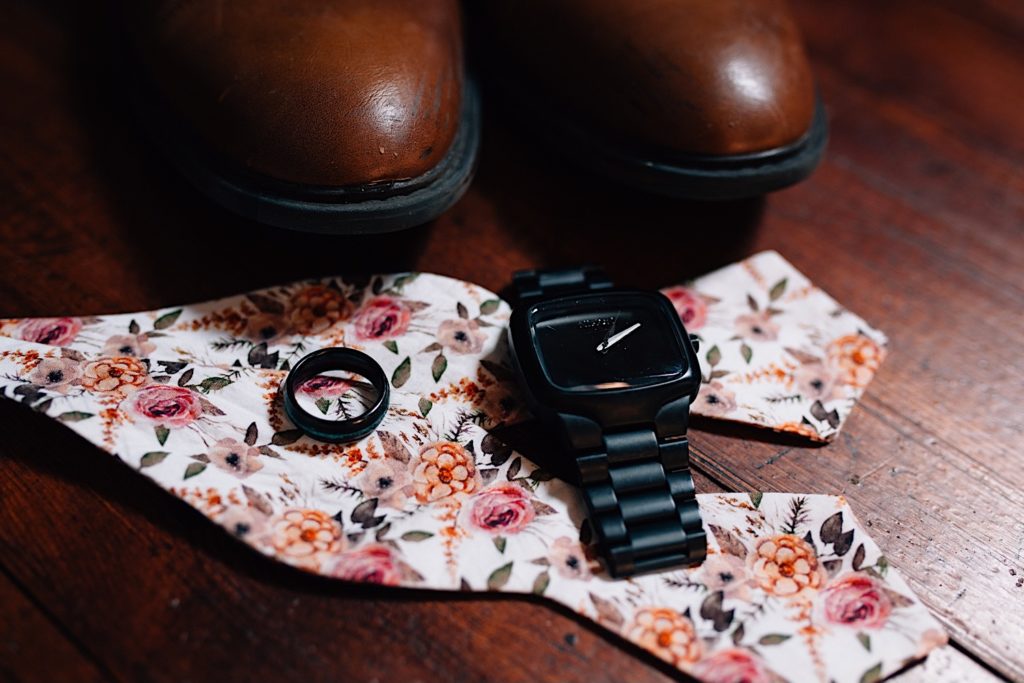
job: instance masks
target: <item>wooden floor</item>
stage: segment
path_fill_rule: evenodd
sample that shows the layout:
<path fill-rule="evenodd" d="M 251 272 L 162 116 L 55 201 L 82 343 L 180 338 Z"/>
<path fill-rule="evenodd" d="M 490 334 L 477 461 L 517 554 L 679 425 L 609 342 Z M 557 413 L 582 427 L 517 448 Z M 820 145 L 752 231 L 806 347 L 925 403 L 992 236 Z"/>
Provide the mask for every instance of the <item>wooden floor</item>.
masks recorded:
<path fill-rule="evenodd" d="M 416 269 L 441 272 L 499 289 L 515 267 L 602 262 L 619 281 L 650 287 L 680 281 L 762 249 L 776 248 L 819 285 L 892 337 L 891 354 L 837 442 L 825 448 L 797 448 L 760 441 L 755 430 L 692 434 L 701 489 L 844 493 L 882 548 L 951 633 L 952 645 L 900 681 L 1024 679 L 1024 288 L 1024 4 L 1010 0 L 805 0 L 797 5 L 833 128 L 826 162 L 810 181 L 759 202 L 704 206 L 644 197 L 581 176 L 544 148 L 527 144 L 514 122 L 489 109 L 479 175 L 465 199 L 430 227 L 377 240 L 312 238 L 260 228 L 212 208 L 171 172 L 135 128 L 104 55 L 103 18 L 39 2 L 3 3 L 0 19 L 0 316 L 129 311 L 211 298 L 301 277 L 354 271 Z M 227 541 L 212 525 L 85 442 L 43 418 L 4 401 L 0 406 L 0 680 L 136 680 L 620 681 L 663 680 L 665 668 L 563 612 L 535 602 L 365 591 L 298 574 Z"/>

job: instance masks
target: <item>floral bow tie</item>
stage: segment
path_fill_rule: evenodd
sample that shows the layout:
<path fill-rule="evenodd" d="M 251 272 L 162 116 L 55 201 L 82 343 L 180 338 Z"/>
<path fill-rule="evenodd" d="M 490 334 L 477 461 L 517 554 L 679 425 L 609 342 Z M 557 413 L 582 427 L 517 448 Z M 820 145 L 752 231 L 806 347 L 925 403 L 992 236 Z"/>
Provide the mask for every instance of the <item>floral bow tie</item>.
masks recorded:
<path fill-rule="evenodd" d="M 496 439 L 492 430 L 523 418 L 503 346 L 509 307 L 496 296 L 472 284 L 426 273 L 374 276 L 360 285 L 334 278 L 288 285 L 196 305 L 128 314 L 0 321 L 0 393 L 64 424 L 162 486 L 262 553 L 293 566 L 344 580 L 450 590 L 530 592 L 558 601 L 704 681 L 871 680 L 887 675 L 944 642 L 943 632 L 857 522 L 842 496 L 777 494 L 719 494 L 699 496 L 709 540 L 709 559 L 700 567 L 612 582 L 591 555 L 576 491 Z M 834 437 L 884 356 L 884 337 L 838 305 L 774 252 L 767 252 L 666 292 L 690 331 L 701 336 L 702 390 L 693 412 L 825 440 Z M 388 372 L 393 394 L 388 414 L 375 433 L 355 444 L 333 445 L 312 441 L 293 428 L 281 408 L 280 386 L 291 364 L 312 350 L 333 346 L 357 347 L 374 357 Z M 353 384 L 322 376 L 302 385 L 307 401 L 325 415 L 346 411 Z"/>

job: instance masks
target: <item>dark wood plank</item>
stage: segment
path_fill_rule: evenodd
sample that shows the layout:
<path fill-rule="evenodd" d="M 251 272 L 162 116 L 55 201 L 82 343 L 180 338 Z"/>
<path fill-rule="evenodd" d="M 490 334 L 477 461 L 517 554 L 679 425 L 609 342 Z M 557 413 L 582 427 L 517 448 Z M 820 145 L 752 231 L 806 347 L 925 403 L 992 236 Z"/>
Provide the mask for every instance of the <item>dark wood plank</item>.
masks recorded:
<path fill-rule="evenodd" d="M 1024 64 L 1020 55 L 1022 16 L 1019 4 L 992 2 L 985 3 L 869 0 L 857 3 L 795 3 L 812 55 L 849 75 L 851 79 L 885 97 L 889 104 L 908 103 L 927 114 L 932 126 L 954 132 L 968 144 L 1017 161 L 1024 153 L 1024 140 L 1014 113 L 1024 105 L 1024 92 L 1012 85 L 1024 79 Z"/>
<path fill-rule="evenodd" d="M 967 681 L 974 683 L 991 683 L 1002 679 L 965 655 L 959 650 L 948 647 L 934 652 L 926 659 L 924 663 L 910 669 L 895 678 L 900 683 L 963 683 Z"/>
<path fill-rule="evenodd" d="M 103 670 L 74 644 L 67 637 L 7 576 L 0 574 L 0 656 L 0 680 L 13 683 L 50 683 L 54 681 L 73 681 L 82 682 L 110 680 L 109 672 Z"/>

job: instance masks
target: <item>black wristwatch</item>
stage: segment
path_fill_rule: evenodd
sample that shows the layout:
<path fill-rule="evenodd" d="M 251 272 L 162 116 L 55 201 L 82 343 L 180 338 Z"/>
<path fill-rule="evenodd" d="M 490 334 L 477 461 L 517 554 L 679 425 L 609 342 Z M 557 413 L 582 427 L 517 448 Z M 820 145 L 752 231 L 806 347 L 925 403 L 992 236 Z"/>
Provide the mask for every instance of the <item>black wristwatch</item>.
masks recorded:
<path fill-rule="evenodd" d="M 535 415 L 552 423 L 577 463 L 575 469 L 599 550 L 611 575 L 618 577 L 700 563 L 706 555 L 706 541 L 689 466 L 689 447 L 686 435 L 690 406 L 700 388 L 700 370 L 694 346 L 669 300 L 658 292 L 614 288 L 605 274 L 595 267 L 565 270 L 518 272 L 513 279 L 516 300 L 509 326 L 510 345 L 517 372 Z"/>

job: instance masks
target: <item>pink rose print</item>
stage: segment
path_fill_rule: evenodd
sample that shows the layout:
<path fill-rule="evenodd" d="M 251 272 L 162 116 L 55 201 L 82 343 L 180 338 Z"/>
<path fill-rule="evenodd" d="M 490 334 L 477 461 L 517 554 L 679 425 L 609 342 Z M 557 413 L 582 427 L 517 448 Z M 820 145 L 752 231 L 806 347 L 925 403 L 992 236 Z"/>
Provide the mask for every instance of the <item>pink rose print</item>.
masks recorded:
<path fill-rule="evenodd" d="M 473 499 L 470 517 L 472 525 L 482 531 L 492 534 L 514 534 L 523 530 L 536 516 L 528 493 L 521 487 L 515 484 L 506 483 L 496 485 L 483 491 Z"/>
<path fill-rule="evenodd" d="M 181 387 L 161 385 L 151 385 L 138 390 L 131 399 L 131 408 L 137 414 L 150 421 L 170 428 L 183 427 L 198 419 L 202 412 L 202 406 L 198 397 L 192 390 Z"/>
<path fill-rule="evenodd" d="M 477 321 L 459 318 L 442 322 L 438 329 L 436 336 L 438 343 L 456 353 L 463 354 L 479 353 L 482 349 L 486 336 L 484 332 L 480 330 Z"/>
<path fill-rule="evenodd" d="M 344 395 L 351 389 L 352 385 L 350 381 L 337 377 L 326 375 L 317 375 L 305 381 L 298 386 L 298 391 L 315 398 L 331 398 Z"/>
<path fill-rule="evenodd" d="M 690 671 L 694 676 L 705 683 L 774 683 L 780 679 L 767 668 L 764 662 L 757 656 L 746 650 L 738 648 L 727 648 L 716 652 L 698 661 Z"/>
<path fill-rule="evenodd" d="M 400 583 L 401 577 L 400 569 L 391 549 L 386 545 L 374 543 L 341 555 L 329 571 L 329 575 L 347 581 L 374 583 L 384 585 L 396 585 Z"/>
<path fill-rule="evenodd" d="M 405 304 L 398 300 L 387 296 L 377 296 L 365 303 L 357 313 L 353 320 L 356 338 L 364 341 L 382 339 L 390 339 L 403 335 L 408 328 L 411 317 L 411 311 Z"/>
<path fill-rule="evenodd" d="M 832 624 L 850 627 L 860 630 L 882 628 L 886 623 L 893 607 L 893 603 L 881 583 L 868 574 L 857 572 L 839 577 L 826 586 L 821 596 L 825 620 Z"/>
<path fill-rule="evenodd" d="M 680 286 L 676 286 L 662 290 L 663 294 L 668 297 L 688 332 L 696 331 L 704 326 L 707 316 L 707 307 L 705 301 L 697 294 L 688 288 Z"/>
<path fill-rule="evenodd" d="M 73 342 L 82 327 L 82 322 L 77 318 L 64 317 L 60 318 L 43 318 L 31 320 L 22 326 L 20 332 L 21 339 L 32 342 L 63 347 Z"/>

